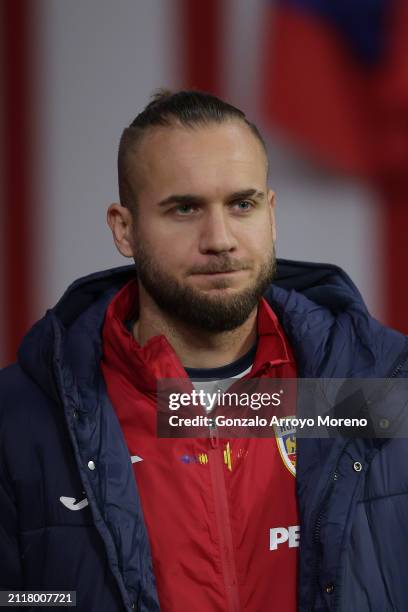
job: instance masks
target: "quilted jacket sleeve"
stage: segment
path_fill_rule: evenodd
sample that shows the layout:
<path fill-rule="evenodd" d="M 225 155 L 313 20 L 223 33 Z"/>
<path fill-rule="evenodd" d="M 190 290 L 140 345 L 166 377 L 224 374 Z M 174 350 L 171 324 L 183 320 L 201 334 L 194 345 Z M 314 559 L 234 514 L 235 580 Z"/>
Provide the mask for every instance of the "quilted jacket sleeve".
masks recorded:
<path fill-rule="evenodd" d="M 0 468 L 0 589 L 13 589 L 17 590 L 22 588 L 23 583 L 18 539 L 17 518 L 17 513 L 15 501 L 4 473 L 4 465 L 2 461 Z"/>
<path fill-rule="evenodd" d="M 8 468 L 9 457 L 6 451 L 10 446 L 10 440 L 6 440 L 6 434 L 7 428 L 5 422 L 6 404 L 4 394 L 0 392 L 0 589 L 12 589 L 17 590 L 23 588 L 23 582 L 22 567 L 19 547 L 18 526 L 18 514 L 15 496 Z M 0 377 L 0 387 L 5 387 L 1 384 L 4 379 L 3 373 Z M 18 440 L 15 440 L 13 446 L 17 447 L 16 452 L 18 447 Z"/>

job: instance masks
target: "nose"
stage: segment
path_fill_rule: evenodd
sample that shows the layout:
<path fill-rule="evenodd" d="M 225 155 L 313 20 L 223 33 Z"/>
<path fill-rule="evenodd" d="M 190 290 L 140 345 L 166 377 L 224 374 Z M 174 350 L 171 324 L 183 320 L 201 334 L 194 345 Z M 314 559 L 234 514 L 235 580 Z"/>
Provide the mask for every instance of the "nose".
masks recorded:
<path fill-rule="evenodd" d="M 199 246 L 200 252 L 204 254 L 213 253 L 230 252 L 236 249 L 238 245 L 237 241 L 232 231 L 231 224 L 231 219 L 229 219 L 228 212 L 224 207 L 217 207 L 211 210 L 207 210 L 205 215 L 202 221 Z"/>

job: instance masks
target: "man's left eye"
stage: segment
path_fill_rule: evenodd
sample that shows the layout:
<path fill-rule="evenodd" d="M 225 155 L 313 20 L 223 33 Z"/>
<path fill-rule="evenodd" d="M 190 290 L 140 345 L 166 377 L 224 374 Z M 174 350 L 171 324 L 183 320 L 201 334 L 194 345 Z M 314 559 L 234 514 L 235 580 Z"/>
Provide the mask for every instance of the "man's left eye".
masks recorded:
<path fill-rule="evenodd" d="M 245 211 L 250 210 L 253 206 L 252 202 L 247 200 L 242 200 L 234 203 L 233 206 L 237 208 L 237 209 L 241 211 Z"/>

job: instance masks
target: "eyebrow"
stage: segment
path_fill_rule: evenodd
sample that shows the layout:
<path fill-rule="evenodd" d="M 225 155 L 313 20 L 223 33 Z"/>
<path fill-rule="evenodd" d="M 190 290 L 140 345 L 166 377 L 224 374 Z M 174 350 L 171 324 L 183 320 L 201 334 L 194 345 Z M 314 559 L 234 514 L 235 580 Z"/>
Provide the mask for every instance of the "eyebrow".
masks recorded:
<path fill-rule="evenodd" d="M 173 194 L 158 202 L 159 207 L 165 206 L 169 204 L 205 204 L 207 200 L 204 197 L 192 194 Z M 229 195 L 228 200 L 233 201 L 233 200 L 244 199 L 249 197 L 253 197 L 257 199 L 261 199 L 265 197 L 265 194 L 257 189 L 250 188 L 248 189 L 239 191 L 233 193 Z"/>

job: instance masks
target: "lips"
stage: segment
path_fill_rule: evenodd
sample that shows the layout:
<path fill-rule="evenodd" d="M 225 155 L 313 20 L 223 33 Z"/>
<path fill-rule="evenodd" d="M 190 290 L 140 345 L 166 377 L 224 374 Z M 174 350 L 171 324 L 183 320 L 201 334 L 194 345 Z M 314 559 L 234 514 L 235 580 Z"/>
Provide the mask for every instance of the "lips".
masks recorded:
<path fill-rule="evenodd" d="M 235 273 L 241 271 L 239 270 L 231 270 L 229 271 L 212 272 L 208 272 L 198 273 L 198 275 L 207 275 L 212 276 L 230 274 Z"/>
<path fill-rule="evenodd" d="M 193 275 L 209 275 L 213 276 L 220 275 L 231 274 L 244 271 L 246 269 L 242 268 L 238 268 L 240 269 L 217 270 L 209 270 L 197 271 L 193 272 Z"/>
<path fill-rule="evenodd" d="M 234 270 L 236 271 L 217 272 L 197 273 L 192 276 L 198 278 L 200 277 L 204 280 L 210 280 L 222 282 L 232 282 L 232 278 L 237 278 L 241 276 L 241 270 Z"/>

